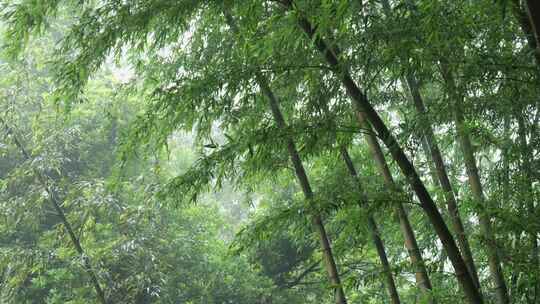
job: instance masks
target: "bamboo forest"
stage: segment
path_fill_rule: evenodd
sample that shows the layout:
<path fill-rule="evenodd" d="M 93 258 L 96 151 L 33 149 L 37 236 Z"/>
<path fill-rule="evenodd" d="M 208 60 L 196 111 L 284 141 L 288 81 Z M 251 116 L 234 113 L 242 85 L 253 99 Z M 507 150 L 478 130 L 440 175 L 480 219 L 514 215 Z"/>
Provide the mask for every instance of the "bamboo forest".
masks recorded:
<path fill-rule="evenodd" d="M 540 304 L 540 3 L 534 0 L 0 0 L 0 304 L 170 304 L 411 304 Z"/>

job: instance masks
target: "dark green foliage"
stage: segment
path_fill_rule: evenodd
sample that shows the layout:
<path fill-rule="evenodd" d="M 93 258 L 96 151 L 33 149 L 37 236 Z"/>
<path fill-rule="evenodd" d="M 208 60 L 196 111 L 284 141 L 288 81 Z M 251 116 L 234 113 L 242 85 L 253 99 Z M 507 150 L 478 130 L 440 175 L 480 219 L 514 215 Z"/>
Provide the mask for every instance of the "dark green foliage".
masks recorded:
<path fill-rule="evenodd" d="M 369 240 L 368 215 L 377 221 L 402 303 L 423 302 L 394 209 L 402 203 L 412 224 L 438 303 L 467 303 L 446 253 L 413 192 L 409 176 L 404 176 L 385 149 L 388 164 L 399 191 L 385 184 L 362 136 L 372 128 L 359 127 L 356 112 L 341 81 L 346 71 L 361 88 L 412 163 L 448 224 L 450 219 L 430 151 L 423 144 L 426 128 L 431 127 L 441 153 L 475 262 L 485 303 L 500 303 L 488 265 L 490 254 L 497 250 L 511 303 L 536 303 L 540 300 L 539 219 L 540 179 L 539 124 L 540 62 L 526 16 L 526 1 L 461 0 L 315 1 L 205 1 L 135 0 L 72 1 L 0 0 L 2 42 L 0 71 L 0 303 L 98 303 L 89 273 L 83 267 L 86 255 L 109 303 L 331 303 L 333 289 L 320 262 L 324 260 L 309 219 L 314 215 L 322 216 L 349 303 L 388 303 L 377 252 Z M 479 200 L 468 181 L 467 158 L 458 139 L 457 126 L 470 140 L 485 200 Z M 293 140 L 315 196 L 306 201 L 295 179 L 287 144 Z M 85 252 L 78 254 L 43 185 L 53 189 Z M 368 202 L 358 205 L 359 191 L 339 155 L 341 146 L 350 151 Z M 287 128 L 276 123 L 261 86 L 260 77 L 265 78 L 281 109 Z M 415 78 L 428 113 L 421 116 L 414 107 L 407 78 Z M 337 63 L 331 66 L 313 44 L 324 40 L 336 54 Z M 304 18 L 312 24 L 314 39 L 308 39 L 298 22 Z M 488 217 L 494 240 L 487 239 L 478 216 Z M 462 125 L 457 125 L 456 109 L 463 115 Z M 30 153 L 27 160 L 20 146 Z"/>

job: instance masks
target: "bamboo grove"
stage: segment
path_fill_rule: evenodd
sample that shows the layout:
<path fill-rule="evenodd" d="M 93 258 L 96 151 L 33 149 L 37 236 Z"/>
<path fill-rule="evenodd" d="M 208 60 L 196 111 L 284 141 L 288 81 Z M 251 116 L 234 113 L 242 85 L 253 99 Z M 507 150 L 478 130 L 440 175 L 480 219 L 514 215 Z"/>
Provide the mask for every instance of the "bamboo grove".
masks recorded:
<path fill-rule="evenodd" d="M 274 0 L 270 1 L 118 0 L 72 1 L 50 0 L 2 0 L 1 9 L 2 50 L 0 171 L 2 210 L 1 303 L 273 303 L 540 303 L 540 130 L 540 4 L 533 0 Z M 110 80 L 121 71 L 130 75 L 122 81 Z"/>

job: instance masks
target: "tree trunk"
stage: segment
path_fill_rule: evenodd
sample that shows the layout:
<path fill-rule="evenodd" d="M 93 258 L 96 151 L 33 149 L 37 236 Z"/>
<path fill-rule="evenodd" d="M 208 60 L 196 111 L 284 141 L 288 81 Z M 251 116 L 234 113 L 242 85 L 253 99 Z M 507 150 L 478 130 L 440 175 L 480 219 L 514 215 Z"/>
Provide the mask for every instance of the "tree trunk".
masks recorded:
<path fill-rule="evenodd" d="M 320 215 L 317 212 L 311 219 L 313 226 L 318 235 L 320 244 L 323 254 L 325 267 L 331 284 L 335 291 L 334 297 L 337 304 L 347 304 L 346 297 L 342 286 L 339 274 L 324 224 Z M 288 153 L 295 170 L 295 173 L 301 187 L 306 200 L 310 203 L 314 200 L 314 195 L 312 190 L 305 170 L 294 142 L 289 135 L 286 139 Z M 283 130 L 287 129 L 287 125 L 279 107 L 279 102 L 270 87 L 269 82 L 263 74 L 259 71 L 255 71 L 255 79 L 261 90 L 268 100 L 271 111 L 278 128 Z M 224 8 L 224 15 L 227 23 L 233 32 L 238 33 L 236 25 L 230 13 Z"/>
<path fill-rule="evenodd" d="M 540 2 L 537 0 L 526 0 L 527 8 L 527 13 L 531 27 L 532 32 L 534 33 L 535 38 L 537 47 L 540 46 L 540 32 L 539 34 L 540 28 Z M 536 49 L 537 53 L 540 50 Z"/>
<path fill-rule="evenodd" d="M 480 204 L 483 209 L 479 214 L 479 219 L 481 230 L 487 244 L 487 249 L 488 263 L 491 277 L 494 284 L 497 303 L 501 304 L 505 304 L 509 303 L 506 284 L 504 278 L 500 264 L 500 260 L 495 238 L 492 229 L 490 217 L 487 213 L 486 202 L 480 179 L 472 145 L 466 129 L 464 116 L 462 110 L 462 97 L 459 93 L 454 79 L 445 60 L 441 60 L 441 70 L 450 97 L 454 102 L 453 108 L 458 140 L 460 144 L 465 164 L 468 179 L 474 199 Z"/>
<path fill-rule="evenodd" d="M 338 304 L 345 304 L 347 303 L 331 248 L 329 240 L 322 220 L 319 214 L 315 214 L 312 219 L 313 225 L 319 236 L 320 244 L 322 248 L 327 272 L 333 288 L 335 288 L 335 302 Z M 287 149 L 295 170 L 296 175 L 300 184 L 305 197 L 308 202 L 312 202 L 314 196 L 306 173 L 293 140 L 287 137 Z M 259 72 L 256 72 L 256 80 L 263 93 L 267 98 L 274 118 L 277 124 L 280 129 L 287 129 L 286 123 L 279 107 L 279 102 L 269 87 L 267 79 Z"/>
<path fill-rule="evenodd" d="M 333 69 L 334 74 L 342 83 L 352 101 L 353 105 L 359 112 L 363 112 L 366 118 L 373 127 L 376 132 L 378 137 L 382 139 L 400 168 L 410 185 L 414 190 L 419 200 L 424 211 L 429 218 L 453 265 L 457 277 L 467 298 L 470 303 L 483 303 L 482 297 L 471 276 L 455 242 L 438 209 L 419 177 L 414 167 L 405 154 L 385 124 L 369 102 L 367 98 L 353 80 L 348 70 L 344 69 L 338 59 L 338 50 L 328 48 L 326 42 L 317 35 L 310 22 L 304 17 L 298 14 L 297 19 L 299 26 L 313 42 L 318 50 Z M 294 9 L 294 5 L 291 0 L 284 0 L 283 3 L 288 9 Z"/>
<path fill-rule="evenodd" d="M 415 270 L 415 276 L 417 285 L 423 293 L 428 294 L 432 302 L 433 300 L 431 294 L 432 286 L 414 233 L 403 204 L 399 203 L 396 207 L 396 211 L 400 223 L 400 227 L 405 241 L 405 245 L 408 251 L 411 262 Z M 357 117 L 361 127 L 369 130 L 364 137 L 369 147 L 371 153 L 377 165 L 380 174 L 382 175 L 386 185 L 395 191 L 402 191 L 402 189 L 397 189 L 383 153 L 378 141 L 364 115 L 361 111 L 357 111 Z M 383 0 L 382 4 L 386 14 L 389 15 L 391 10 L 388 1 Z M 435 183 L 437 179 L 433 179 Z M 432 169 L 430 165 L 430 170 Z"/>
<path fill-rule="evenodd" d="M 97 276 L 91 265 L 89 257 L 85 253 L 70 223 L 67 219 L 59 201 L 57 194 L 49 184 L 45 175 L 36 169 L 32 168 L 34 173 L 47 194 L 48 198 L 69 235 L 70 239 L 78 254 L 82 260 L 82 264 L 89 277 L 96 292 L 98 299 L 101 304 L 107 304 L 106 298 Z M 7 134 L 12 137 L 12 139 L 26 161 L 31 161 L 31 156 L 26 150 L 21 142 L 16 135 L 1 117 L 0 119 L 0 123 L 2 123 Z"/>
<path fill-rule="evenodd" d="M 389 295 L 393 304 L 400 304 L 400 299 L 397 290 L 392 272 L 381 236 L 376 223 L 372 215 L 368 214 L 367 218 L 368 222 L 368 226 L 373 241 L 380 259 L 386 279 L 386 284 Z M 365 194 L 358 175 L 351 158 L 346 148 L 341 146 L 340 151 L 341 155 L 353 180 L 357 186 L 358 190 L 359 198 L 358 204 L 361 209 L 365 208 L 368 201 L 366 194 Z"/>
<path fill-rule="evenodd" d="M 420 93 L 418 82 L 414 75 L 410 71 L 406 73 L 404 84 L 406 83 L 410 91 L 412 101 L 421 121 L 421 132 L 423 135 L 422 141 L 424 150 L 435 166 L 436 175 L 438 182 L 435 186 L 440 186 L 443 192 L 447 208 L 455 235 L 464 260 L 477 289 L 481 289 L 477 271 L 470 246 L 465 231 L 459 212 L 457 201 L 454 194 L 440 150 L 438 146 L 434 132 L 425 107 L 423 99 Z M 391 16 L 391 8 L 387 0 L 382 0 L 383 8 L 387 16 Z M 408 62 L 408 57 L 403 54 L 400 59 L 401 63 Z M 431 171 L 432 165 L 429 166 Z"/>
<path fill-rule="evenodd" d="M 411 74 L 407 74 L 406 81 L 410 91 L 414 105 L 418 114 L 425 125 L 422 130 L 430 152 L 431 159 L 435 165 L 439 183 L 443 191 L 453 228 L 455 234 L 465 262 L 477 288 L 480 288 L 478 276 L 472 253 L 462 221 L 459 212 L 457 201 L 454 194 L 439 147 L 438 147 L 434 133 L 430 122 L 427 113 L 423 100 L 420 93 L 416 79 Z"/>
<path fill-rule="evenodd" d="M 410 259 L 415 271 L 415 277 L 418 287 L 425 293 L 431 293 L 432 287 L 416 238 L 403 204 L 399 203 L 396 206 L 396 211 L 405 243 Z M 364 136 L 369 148 L 371 154 L 384 181 L 386 186 L 393 191 L 397 191 L 401 192 L 402 190 L 397 187 L 391 174 L 382 150 L 376 137 L 362 112 L 358 111 L 357 116 L 360 126 L 367 131 Z"/>
<path fill-rule="evenodd" d="M 438 148 L 435 143 L 435 138 L 430 126 L 429 129 L 430 133 L 423 132 L 422 145 L 428 155 L 432 150 L 438 152 L 439 158 L 432 157 L 441 163 L 435 162 L 435 171 L 432 164 L 429 164 L 429 169 L 436 187 L 440 186 L 441 183 L 444 184 L 443 190 L 446 192 L 450 185 Z M 453 204 L 447 204 L 455 231 L 460 231 L 463 233 L 458 233 L 458 242 L 462 251 L 463 258 L 472 277 L 479 289 L 478 279 L 472 258 L 472 254 L 467 241 L 454 198 Z M 377 161 L 381 172 L 390 187 L 395 187 L 394 183 L 380 147 L 375 137 L 372 133 L 370 138 L 366 138 L 373 148 L 370 150 L 374 151 L 374 157 Z M 424 113 L 425 109 L 418 88 L 416 81 L 411 74 L 407 74 L 406 79 L 403 83 L 407 83 L 410 89 L 415 105 L 419 103 L 422 107 L 422 111 L 418 110 L 419 113 Z M 420 280 L 429 283 L 424 288 L 432 289 L 424 266 L 422 261 L 421 275 L 426 279 L 421 276 L 418 280 L 419 275 L 417 271 L 417 282 Z M 381 0 L 383 9 L 387 17 L 391 16 L 391 8 L 388 0 Z M 417 257 L 422 260 L 413 233 L 412 239 L 418 252 Z M 399 208 L 401 210 L 400 217 L 407 217 L 401 205 Z M 441 181 L 441 167 L 446 179 Z M 408 62 L 406 58 L 401 58 L 401 62 Z M 436 151 L 430 148 L 435 144 Z M 453 199 L 453 193 L 450 187 L 450 193 Z M 410 230 L 410 225 L 407 218 L 406 220 Z M 454 215 L 457 215 L 457 221 L 455 220 Z M 463 239 L 465 239 L 464 245 L 463 247 Z M 367 128 L 370 125 L 365 124 Z M 445 198 L 448 196 L 445 192 Z M 406 57 L 404 55 L 399 57 Z"/>

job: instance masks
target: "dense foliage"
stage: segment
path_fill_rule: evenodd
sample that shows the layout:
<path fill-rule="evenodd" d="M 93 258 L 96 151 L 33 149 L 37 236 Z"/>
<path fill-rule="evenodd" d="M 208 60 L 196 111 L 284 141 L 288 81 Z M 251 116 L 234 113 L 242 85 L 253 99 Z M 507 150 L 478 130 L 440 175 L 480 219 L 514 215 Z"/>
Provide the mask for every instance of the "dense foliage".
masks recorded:
<path fill-rule="evenodd" d="M 540 135 L 540 9 L 534 0 L 357 0 L 194 1 L 190 0 L 73 1 L 0 0 L 2 46 L 0 53 L 0 303 L 413 303 L 540 303 Z"/>

